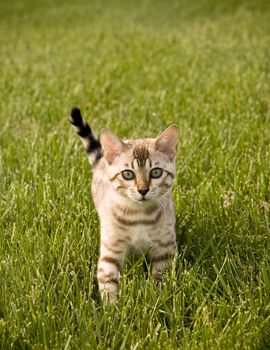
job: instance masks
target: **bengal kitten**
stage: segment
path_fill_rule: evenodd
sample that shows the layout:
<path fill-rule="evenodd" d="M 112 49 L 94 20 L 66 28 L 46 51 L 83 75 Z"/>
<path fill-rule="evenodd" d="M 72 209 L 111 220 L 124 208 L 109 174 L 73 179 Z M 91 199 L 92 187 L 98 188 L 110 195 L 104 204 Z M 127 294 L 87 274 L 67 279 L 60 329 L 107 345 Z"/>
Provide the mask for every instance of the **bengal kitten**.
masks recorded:
<path fill-rule="evenodd" d="M 118 294 L 119 276 L 125 260 L 129 254 L 147 252 L 151 263 L 151 274 L 159 284 L 162 280 L 162 273 L 168 265 L 177 251 L 175 228 L 175 216 L 174 205 L 171 191 L 175 174 L 175 159 L 179 134 L 177 126 L 172 124 L 157 138 L 133 140 L 120 140 L 113 132 L 106 128 L 101 131 L 100 141 L 94 134 L 88 124 L 82 117 L 79 108 L 73 108 L 71 112 L 71 124 L 82 140 L 90 163 L 93 167 L 92 194 L 95 206 L 100 220 L 101 232 L 101 241 L 97 275 L 100 293 L 103 299 L 106 294 L 112 302 Z"/>

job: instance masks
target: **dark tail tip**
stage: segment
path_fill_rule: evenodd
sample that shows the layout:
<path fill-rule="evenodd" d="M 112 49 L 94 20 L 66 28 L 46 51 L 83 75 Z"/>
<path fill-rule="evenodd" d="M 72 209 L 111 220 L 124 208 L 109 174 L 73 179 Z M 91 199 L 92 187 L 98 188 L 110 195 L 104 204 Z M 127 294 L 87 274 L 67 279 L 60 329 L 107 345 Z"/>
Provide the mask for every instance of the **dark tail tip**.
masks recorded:
<path fill-rule="evenodd" d="M 76 107 L 74 107 L 74 109 L 73 107 L 71 111 L 70 120 L 71 124 L 75 125 L 79 125 L 78 126 L 82 124 L 82 117 L 80 109 Z"/>

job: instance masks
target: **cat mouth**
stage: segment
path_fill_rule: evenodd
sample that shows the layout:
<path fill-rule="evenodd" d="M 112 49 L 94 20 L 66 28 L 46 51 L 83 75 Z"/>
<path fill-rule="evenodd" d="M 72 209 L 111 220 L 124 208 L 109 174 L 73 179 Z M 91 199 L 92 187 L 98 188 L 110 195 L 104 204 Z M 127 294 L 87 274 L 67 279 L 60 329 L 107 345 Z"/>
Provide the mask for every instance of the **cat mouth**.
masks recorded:
<path fill-rule="evenodd" d="M 150 199 L 143 196 L 142 198 L 138 199 L 138 201 L 142 202 L 147 201 Z"/>
<path fill-rule="evenodd" d="M 147 198 L 144 196 L 140 197 L 142 198 L 138 198 L 130 197 L 130 199 L 136 202 L 140 202 L 140 203 L 144 202 L 148 202 L 150 199 L 151 198 Z"/>
<path fill-rule="evenodd" d="M 148 199 L 144 197 L 140 198 L 131 198 L 132 201 L 137 202 L 144 202 L 148 201 Z"/>

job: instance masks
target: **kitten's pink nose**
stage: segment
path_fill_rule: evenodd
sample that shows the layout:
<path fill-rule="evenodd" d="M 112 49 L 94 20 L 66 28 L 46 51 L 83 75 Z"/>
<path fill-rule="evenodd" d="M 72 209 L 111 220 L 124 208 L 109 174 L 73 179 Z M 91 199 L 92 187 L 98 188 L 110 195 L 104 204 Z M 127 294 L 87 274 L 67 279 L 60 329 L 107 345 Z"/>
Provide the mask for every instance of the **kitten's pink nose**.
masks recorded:
<path fill-rule="evenodd" d="M 149 190 L 150 189 L 138 189 L 138 191 L 141 195 L 145 196 Z"/>

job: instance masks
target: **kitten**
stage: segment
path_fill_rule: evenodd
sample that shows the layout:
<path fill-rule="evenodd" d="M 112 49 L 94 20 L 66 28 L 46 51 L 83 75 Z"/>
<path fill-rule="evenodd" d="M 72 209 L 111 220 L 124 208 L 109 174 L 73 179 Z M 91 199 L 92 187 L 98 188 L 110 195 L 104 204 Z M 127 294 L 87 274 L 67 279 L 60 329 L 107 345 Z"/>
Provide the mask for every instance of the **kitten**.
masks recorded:
<path fill-rule="evenodd" d="M 92 194 L 95 206 L 100 219 L 101 233 L 101 239 L 100 254 L 97 273 L 99 288 L 102 298 L 107 295 L 111 301 L 115 299 L 118 293 L 119 277 L 124 261 L 129 254 L 136 252 L 148 252 L 151 263 L 151 271 L 153 278 L 160 284 L 162 280 L 162 273 L 168 265 L 177 251 L 175 228 L 175 218 L 174 205 L 171 191 L 175 174 L 175 159 L 179 134 L 177 125 L 171 125 L 158 138 L 135 140 L 120 140 L 110 129 L 102 129 L 100 140 L 96 137 L 87 123 L 82 117 L 79 108 L 73 108 L 71 112 L 71 124 L 82 139 L 90 163 L 93 167 Z"/>

